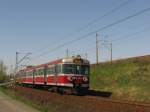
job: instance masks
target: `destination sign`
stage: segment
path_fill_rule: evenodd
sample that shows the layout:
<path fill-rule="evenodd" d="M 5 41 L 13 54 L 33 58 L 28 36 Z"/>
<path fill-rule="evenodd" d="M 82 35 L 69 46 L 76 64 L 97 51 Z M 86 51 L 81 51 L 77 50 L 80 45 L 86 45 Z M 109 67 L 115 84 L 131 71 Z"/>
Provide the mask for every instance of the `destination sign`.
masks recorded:
<path fill-rule="evenodd" d="M 78 63 L 79 64 L 83 62 L 82 59 L 74 59 L 74 63 Z"/>

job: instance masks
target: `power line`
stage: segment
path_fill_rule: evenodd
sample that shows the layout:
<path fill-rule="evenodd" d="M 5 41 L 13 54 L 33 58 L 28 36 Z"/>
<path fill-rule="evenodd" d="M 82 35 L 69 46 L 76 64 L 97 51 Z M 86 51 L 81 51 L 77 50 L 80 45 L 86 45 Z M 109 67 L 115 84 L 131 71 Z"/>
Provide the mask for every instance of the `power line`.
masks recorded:
<path fill-rule="evenodd" d="M 114 46 L 116 43 L 115 42 L 119 41 L 128 40 L 136 38 L 140 38 L 135 35 L 137 35 L 145 32 L 150 31 L 150 27 L 146 27 L 148 28 L 145 28 L 139 31 L 134 32 L 124 36 L 118 37 L 117 39 L 109 40 L 98 40 L 102 42 L 101 45 L 102 45 L 109 50 L 111 50 L 110 47 L 106 46 L 109 45 L 113 42 Z M 88 51 L 90 51 L 96 47 L 93 46 L 91 50 Z M 94 43 L 90 44 L 93 45 L 93 44 Z M 134 37 L 135 36 L 137 37 Z M 126 38 L 123 38 L 124 37 Z"/>
<path fill-rule="evenodd" d="M 112 42 L 120 41 L 124 40 L 128 40 L 136 38 L 140 38 L 138 37 L 134 37 L 132 36 L 136 36 L 136 35 L 150 30 L 150 27 L 146 27 L 148 28 L 144 28 L 143 30 L 134 32 L 135 33 L 131 33 L 125 36 L 119 37 L 119 38 L 108 41 L 106 40 L 98 40 L 102 42 L 101 45 L 101 49 L 103 47 L 108 49 L 110 52 L 110 61 L 112 64 L 112 60 L 113 56 L 112 58 L 113 51 L 112 46 Z M 97 51 L 95 50 L 95 46 L 94 46 L 90 49 L 88 50 L 91 51 L 94 49 L 95 51 L 93 52 Z M 116 44 L 113 43 L 113 45 L 119 45 L 115 43 Z M 92 43 L 90 46 L 91 46 L 94 44 Z M 122 37 L 126 37 L 127 38 L 122 38 Z M 108 45 L 110 46 L 107 46 Z"/>
<path fill-rule="evenodd" d="M 23 54 L 19 52 L 16 52 L 16 63 L 15 72 L 19 71 L 18 70 L 18 66 L 23 60 L 27 59 L 27 57 L 32 53 L 29 53 L 29 52 L 24 55 L 20 60 L 18 59 L 19 55 L 19 54 Z"/>
<path fill-rule="evenodd" d="M 116 42 L 117 41 L 124 40 L 132 38 L 138 38 L 136 37 L 132 37 L 139 34 L 150 30 L 150 27 L 146 28 L 143 29 L 143 30 L 132 33 L 125 36 L 122 36 L 115 39 L 111 40 L 111 42 Z"/>
<path fill-rule="evenodd" d="M 136 12 L 136 13 L 131 15 L 119 20 L 112 23 L 104 26 L 100 28 L 97 30 L 91 32 L 85 35 L 78 38 L 72 40 L 64 43 L 60 45 L 55 48 L 54 48 L 49 51 L 44 52 L 39 55 L 40 56 L 38 56 L 34 58 L 41 57 L 43 55 L 47 54 L 56 50 L 65 46 L 73 43 L 86 38 L 93 34 L 95 34 L 95 33 L 103 30 L 118 24 L 128 20 L 135 17 L 140 15 L 146 12 L 150 11 L 150 8 L 146 8 L 138 12 Z"/>
<path fill-rule="evenodd" d="M 124 2 L 118 6 L 111 10 L 106 13 L 100 17 L 92 21 L 83 27 L 79 29 L 79 31 L 84 29 L 93 24 L 97 22 L 110 14 L 115 12 L 119 9 L 126 5 L 132 1 L 134 0 L 128 0 Z"/>
<path fill-rule="evenodd" d="M 145 31 L 149 31 L 150 30 L 150 27 L 147 28 L 144 28 L 143 30 L 137 32 L 134 32 L 135 33 L 129 34 L 128 36 L 123 36 L 126 37 L 126 38 L 119 37 L 119 38 L 112 40 L 112 41 L 106 41 L 106 44 L 104 43 L 101 44 L 104 45 L 105 48 L 107 48 L 110 51 L 110 60 L 112 64 L 112 42 L 116 42 L 116 41 L 122 41 L 122 40 L 127 39 L 128 41 L 129 39 L 133 39 L 133 37 L 132 36 L 134 36 L 140 33 L 146 32 Z M 106 45 L 110 45 L 110 48 L 107 46 Z M 134 38 L 137 38 L 137 37 L 134 37 Z M 131 37 L 132 37 L 132 38 Z M 128 38 L 128 39 L 127 38 Z M 105 42 L 105 41 L 104 41 Z M 118 45 L 118 44 L 117 44 Z"/>
<path fill-rule="evenodd" d="M 66 36 L 62 37 L 66 39 L 69 38 L 77 33 L 82 31 L 83 30 L 87 28 L 93 24 L 101 20 L 105 17 L 111 14 L 112 13 L 116 12 L 117 11 L 121 8 L 125 6 L 131 2 L 135 0 L 127 0 L 123 2 L 116 7 L 111 10 L 107 12 L 103 15 L 97 18 L 86 25 L 85 25 L 81 27 L 77 30 L 71 33 Z M 58 40 L 54 41 L 54 42 L 49 44 L 42 48 L 36 51 L 38 52 L 44 50 L 45 49 L 49 47 L 47 46 L 53 45 L 65 39 L 60 40 L 59 38 Z"/>
<path fill-rule="evenodd" d="M 134 38 L 139 38 L 139 37 L 134 37 L 134 38 L 131 38 L 126 40 L 118 43 L 116 43 L 114 44 L 116 46 L 123 43 L 122 42 L 124 42 L 124 43 L 130 40 L 133 40 Z M 147 38 L 147 37 L 142 37 L 142 38 Z M 141 37 L 140 37 L 141 38 Z"/>
<path fill-rule="evenodd" d="M 137 16 L 142 14 L 148 11 L 150 11 L 150 8 L 147 8 L 134 14 L 126 17 L 115 22 L 111 24 L 110 24 L 98 29 L 99 30 L 97 30 L 93 32 L 97 32 L 105 29 L 111 27 L 115 25 L 123 22 Z"/>
<path fill-rule="evenodd" d="M 146 32 L 150 30 L 150 27 L 149 27 L 142 29 L 142 30 L 131 33 L 123 36 L 121 36 L 115 39 L 109 40 L 99 40 L 103 42 L 105 42 L 101 44 L 104 45 L 106 47 L 104 43 L 109 43 L 113 42 L 114 43 L 118 41 L 127 40 L 135 38 L 140 38 L 138 37 L 133 37 L 135 36 L 142 33 Z"/>

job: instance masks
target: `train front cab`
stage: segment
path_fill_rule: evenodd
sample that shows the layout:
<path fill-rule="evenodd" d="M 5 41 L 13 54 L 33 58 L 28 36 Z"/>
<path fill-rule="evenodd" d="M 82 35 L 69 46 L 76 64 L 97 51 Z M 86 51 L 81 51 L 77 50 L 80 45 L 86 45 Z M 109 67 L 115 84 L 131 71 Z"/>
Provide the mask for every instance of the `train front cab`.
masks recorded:
<path fill-rule="evenodd" d="M 90 69 L 90 65 L 88 60 L 86 60 L 79 58 L 74 58 L 73 60 L 65 59 L 63 60 L 63 64 L 61 65 L 62 67 L 62 72 L 61 76 L 62 75 L 65 77 L 60 79 L 63 79 L 64 83 L 64 85 L 69 86 L 73 89 L 72 90 L 80 93 L 81 92 L 86 92 L 88 90 L 89 86 L 89 77 Z M 58 76 L 59 78 L 59 73 Z"/>

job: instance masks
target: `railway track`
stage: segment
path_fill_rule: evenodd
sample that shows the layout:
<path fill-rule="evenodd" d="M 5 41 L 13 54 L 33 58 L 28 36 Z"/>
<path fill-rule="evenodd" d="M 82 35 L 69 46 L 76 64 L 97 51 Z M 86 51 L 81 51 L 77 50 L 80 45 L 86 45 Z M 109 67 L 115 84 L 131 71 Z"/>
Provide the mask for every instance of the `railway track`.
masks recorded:
<path fill-rule="evenodd" d="M 134 101 L 120 100 L 113 99 L 105 98 L 100 97 L 101 101 L 108 102 L 116 104 L 127 105 L 135 106 L 146 107 L 150 108 L 150 103 L 140 102 Z M 99 97 L 90 96 L 86 96 L 87 98 L 96 99 Z"/>
<path fill-rule="evenodd" d="M 142 102 L 134 101 L 120 100 L 110 98 L 112 94 L 111 92 L 103 92 L 91 90 L 88 91 L 90 92 L 88 92 L 86 97 L 89 98 L 93 99 L 91 98 L 95 99 L 99 98 L 103 101 L 108 102 L 119 104 L 123 104 L 137 106 L 146 107 L 150 107 L 150 103 Z"/>
<path fill-rule="evenodd" d="M 111 99 L 107 97 L 107 98 L 91 95 L 91 93 L 85 96 L 81 96 L 65 95 L 61 95 L 56 93 L 52 93 L 48 91 L 41 90 L 24 87 L 19 86 L 15 86 L 15 90 L 17 93 L 16 95 L 20 96 L 18 97 L 23 97 L 30 100 L 30 101 L 35 100 L 37 101 L 35 102 L 39 102 L 39 104 L 44 106 L 49 104 L 49 103 L 53 105 L 56 104 L 59 111 L 64 112 L 69 111 L 67 110 L 76 108 L 76 111 L 81 112 L 101 112 L 99 111 L 104 112 L 150 112 L 150 103 L 138 102 L 132 101 L 124 101 Z M 60 105 L 60 107 L 57 106 Z M 70 111 L 72 112 L 72 110 Z M 18 91 L 20 92 L 17 92 Z"/>

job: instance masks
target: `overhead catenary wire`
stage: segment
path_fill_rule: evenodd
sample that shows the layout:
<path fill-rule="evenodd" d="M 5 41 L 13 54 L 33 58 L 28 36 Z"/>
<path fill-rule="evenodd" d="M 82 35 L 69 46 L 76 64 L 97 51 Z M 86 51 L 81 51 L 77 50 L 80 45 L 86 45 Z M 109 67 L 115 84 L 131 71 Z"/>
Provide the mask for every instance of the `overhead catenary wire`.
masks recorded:
<path fill-rule="evenodd" d="M 136 35 L 146 32 L 150 30 L 150 27 L 146 27 L 148 28 L 143 28 L 142 30 L 131 33 L 117 38 L 118 39 L 108 40 L 102 40 L 104 39 L 98 40 L 102 42 L 101 45 L 102 45 L 101 48 L 107 48 L 108 50 L 112 50 L 107 46 L 109 42 L 109 44 L 112 43 L 113 43 L 114 46 L 119 45 L 115 43 L 119 41 L 121 41 L 128 40 L 136 38 L 140 38 L 137 36 Z M 90 48 L 89 51 L 92 51 L 93 49 L 96 50 L 94 49 L 95 47 L 96 46 L 92 44 L 89 46 L 93 46 L 92 45 L 94 46 Z M 136 36 L 136 37 L 135 38 L 135 36 Z M 126 38 L 123 38 L 124 37 Z M 95 52 L 96 51 L 94 51 L 94 52 Z"/>
<path fill-rule="evenodd" d="M 102 42 L 101 43 L 101 48 L 100 46 L 101 50 L 104 48 L 105 48 L 110 51 L 110 60 L 112 63 L 112 44 L 113 42 L 113 46 L 119 45 L 115 43 L 117 42 L 120 41 L 118 42 L 123 41 L 124 43 L 124 40 L 129 40 L 137 38 L 140 38 L 140 36 L 135 36 L 137 35 L 145 32 L 150 31 L 150 27 L 145 27 L 147 28 L 143 28 L 142 30 L 131 33 L 117 38 L 118 39 L 108 40 L 103 40 L 103 39 L 98 41 Z M 88 46 L 94 46 L 89 48 L 91 49 L 88 49 L 88 51 L 96 52 L 95 45 L 93 45 L 94 43 L 93 43 Z M 95 53 L 90 53 L 93 54 Z M 126 38 L 123 38 L 124 37 Z"/>
<path fill-rule="evenodd" d="M 135 41 L 134 39 L 136 38 L 147 38 L 147 36 L 143 37 L 140 36 L 139 37 L 133 37 L 126 40 L 124 40 L 122 42 L 118 42 L 114 44 L 114 46 L 117 46 L 121 44 L 121 45 L 127 43 L 127 41 L 129 41 L 130 40 L 131 41 L 131 40 L 134 40 Z M 124 42 L 124 43 L 123 43 Z"/>
<path fill-rule="evenodd" d="M 124 40 L 132 38 L 136 38 L 138 37 L 134 37 L 134 36 L 139 34 L 150 30 L 150 27 L 146 27 L 148 28 L 145 28 L 141 30 L 127 35 L 119 37 L 115 39 L 111 40 L 111 42 L 116 42 L 122 40 Z"/>
<path fill-rule="evenodd" d="M 128 0 L 122 3 L 118 6 L 107 12 L 103 15 L 101 17 L 97 18 L 86 25 L 80 28 L 79 27 L 79 31 L 80 31 L 86 28 L 99 21 L 100 20 L 101 20 L 105 17 L 111 14 L 112 13 L 116 12 L 117 10 L 118 12 L 118 9 L 122 8 L 128 4 L 132 1 L 134 0 Z"/>
<path fill-rule="evenodd" d="M 99 40 L 102 41 L 102 45 L 106 45 L 107 43 L 115 43 L 119 41 L 122 41 L 122 40 L 129 40 L 129 39 L 133 39 L 133 38 L 139 38 L 139 37 L 135 37 L 137 35 L 148 31 L 150 31 L 150 27 L 143 28 L 143 29 L 126 35 L 120 36 L 118 38 L 112 39 L 111 40 L 105 40 L 103 39 L 103 40 Z M 106 44 L 105 43 L 106 43 Z"/>
<path fill-rule="evenodd" d="M 80 32 L 87 28 L 93 24 L 96 23 L 109 15 L 117 11 L 127 5 L 131 2 L 135 0 L 127 0 L 123 2 L 114 8 L 105 13 L 101 16 L 97 18 L 85 25 L 81 27 L 75 31 L 61 38 L 64 38 L 60 40 L 60 39 L 57 40 L 49 44 L 48 44 L 44 47 L 36 51 L 37 52 L 47 49 L 49 46 L 57 44 L 57 43 L 62 41 L 62 40 L 70 38 L 72 36 L 73 36 L 79 32 Z"/>
<path fill-rule="evenodd" d="M 50 53 L 57 50 L 58 49 L 59 49 L 65 46 L 73 43 L 86 38 L 93 34 L 95 34 L 95 33 L 106 29 L 118 24 L 126 21 L 130 19 L 140 15 L 146 12 L 150 11 L 150 8 L 146 8 L 133 14 L 129 16 L 125 17 L 110 24 L 104 26 L 94 31 L 90 32 L 83 36 L 81 36 L 77 38 L 66 42 L 60 45 L 59 45 L 56 47 L 48 51 L 44 52 L 37 56 L 32 59 L 35 59 L 42 56 Z"/>
<path fill-rule="evenodd" d="M 113 43 L 114 45 L 119 45 L 115 43 L 119 41 L 123 41 L 124 42 L 124 40 L 131 40 L 131 39 L 140 38 L 140 36 L 136 36 L 137 35 L 145 32 L 150 31 L 150 27 L 148 27 L 141 30 L 140 31 L 137 31 L 133 33 L 130 33 L 131 34 L 125 35 L 125 36 L 118 37 L 117 39 L 110 40 L 108 41 L 108 40 L 107 41 L 106 40 L 101 40 L 103 43 L 100 44 L 103 45 L 104 47 L 107 48 L 108 50 L 112 50 L 107 45 L 110 45 L 110 43 Z M 125 38 L 122 38 L 125 37 Z M 136 37 L 135 36 L 136 36 Z"/>

